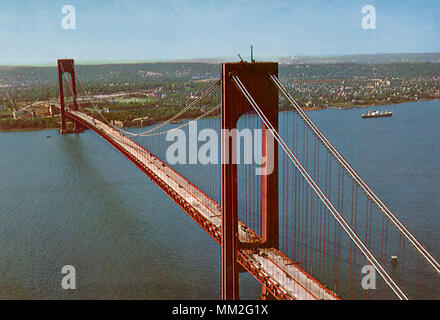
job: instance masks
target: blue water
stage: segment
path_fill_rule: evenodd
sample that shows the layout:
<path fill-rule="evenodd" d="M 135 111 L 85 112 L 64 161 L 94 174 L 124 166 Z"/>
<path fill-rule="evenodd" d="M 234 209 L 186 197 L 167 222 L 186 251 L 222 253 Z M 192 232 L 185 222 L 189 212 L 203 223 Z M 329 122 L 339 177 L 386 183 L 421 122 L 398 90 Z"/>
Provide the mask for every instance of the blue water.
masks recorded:
<path fill-rule="evenodd" d="M 59 135 L 56 130 L 43 131 L 0 133 L 0 298 L 53 299 L 86 298 L 113 299 L 124 298 L 141 299 L 220 299 L 220 247 L 155 185 L 121 155 L 90 130 L 80 135 Z M 311 117 L 358 172 L 401 220 L 436 257 L 440 257 L 440 152 L 439 137 L 440 100 L 392 106 L 393 118 L 361 119 L 362 109 L 313 111 L 309 113 Z M 254 299 L 259 297 L 259 286 L 248 274 L 241 274 L 241 297 Z M 77 290 L 63 290 L 61 268 L 65 265 L 74 265 L 77 273 Z"/>
<path fill-rule="evenodd" d="M 391 107 L 373 107 L 372 110 L 394 110 L 393 118 L 360 119 L 360 114 L 367 110 L 352 109 L 344 111 L 336 110 L 327 110 L 323 112 L 311 112 L 310 116 L 320 128 L 330 139 L 336 147 L 376 193 L 420 241 L 439 259 L 440 256 L 440 127 L 440 100 L 402 104 Z"/>

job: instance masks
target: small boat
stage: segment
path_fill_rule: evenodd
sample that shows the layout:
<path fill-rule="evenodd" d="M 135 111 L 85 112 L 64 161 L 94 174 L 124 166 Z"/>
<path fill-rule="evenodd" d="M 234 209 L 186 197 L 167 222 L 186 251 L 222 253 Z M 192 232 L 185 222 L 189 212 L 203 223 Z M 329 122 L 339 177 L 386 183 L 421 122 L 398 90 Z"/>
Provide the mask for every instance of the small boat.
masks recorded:
<path fill-rule="evenodd" d="M 370 118 L 387 117 L 391 117 L 393 113 L 392 111 L 388 111 L 387 108 L 385 112 L 381 112 L 377 111 L 378 110 L 371 112 L 370 110 L 366 113 L 368 114 L 362 114 L 362 118 Z"/>

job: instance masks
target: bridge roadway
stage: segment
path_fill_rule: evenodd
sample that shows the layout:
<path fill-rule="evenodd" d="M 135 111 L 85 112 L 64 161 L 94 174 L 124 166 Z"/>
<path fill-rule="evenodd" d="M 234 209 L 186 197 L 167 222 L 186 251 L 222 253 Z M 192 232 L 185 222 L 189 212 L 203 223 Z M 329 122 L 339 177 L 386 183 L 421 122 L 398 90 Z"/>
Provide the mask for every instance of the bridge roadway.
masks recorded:
<path fill-rule="evenodd" d="M 95 132 L 105 139 L 140 169 L 154 182 L 205 230 L 217 243 L 221 244 L 222 214 L 221 208 L 217 203 L 162 161 L 145 149 L 107 124 L 79 111 L 67 110 L 65 115 Z M 338 296 L 304 271 L 298 264 L 294 263 L 275 248 L 267 248 L 258 245 L 263 239 L 240 221 L 239 228 L 239 241 L 251 244 L 238 250 L 238 262 L 244 269 L 250 273 L 278 299 L 303 300 L 339 300 Z"/>

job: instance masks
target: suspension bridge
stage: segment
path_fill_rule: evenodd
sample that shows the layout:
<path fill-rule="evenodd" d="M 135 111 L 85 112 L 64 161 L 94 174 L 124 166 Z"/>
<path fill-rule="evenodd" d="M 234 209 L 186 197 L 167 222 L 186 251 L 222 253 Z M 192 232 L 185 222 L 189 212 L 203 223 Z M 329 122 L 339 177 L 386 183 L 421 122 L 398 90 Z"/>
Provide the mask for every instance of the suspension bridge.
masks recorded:
<path fill-rule="evenodd" d="M 374 192 L 319 129 L 278 79 L 278 64 L 269 62 L 222 63 L 220 78 L 190 104 L 168 120 L 142 131 L 119 128 L 108 121 L 97 106 L 87 110 L 82 106 L 83 100 L 77 93 L 77 85 L 82 86 L 71 59 L 58 60 L 60 103 L 54 107 L 61 115 L 61 134 L 76 133 L 89 129 L 98 134 L 129 160 L 160 188 L 187 214 L 221 246 L 222 299 L 239 299 L 239 273 L 248 272 L 262 284 L 262 299 L 313 300 L 366 299 L 439 299 L 440 265 L 436 260 Z M 179 130 L 190 130 L 191 122 L 203 120 L 204 126 L 221 132 L 220 161 L 201 165 L 167 163 L 164 149 L 170 143 L 163 137 Z M 194 119 L 190 119 L 181 125 L 174 125 L 173 120 L 184 118 L 186 112 L 220 88 L 221 103 Z M 241 160 L 240 154 L 256 151 L 261 159 L 260 164 Z M 257 133 L 253 145 L 240 146 L 241 139 L 246 137 L 246 130 Z M 370 277 L 367 288 L 362 282 L 367 275 L 365 266 L 371 266 L 378 279 Z M 292 112 L 279 112 L 279 101 L 294 108 Z M 64 92 L 67 88 L 72 98 L 71 108 L 66 106 Z M 255 174 L 258 165 L 263 174 Z M 72 123 L 71 129 L 66 125 L 69 119 Z M 70 81 L 63 76 L 70 73 Z"/>

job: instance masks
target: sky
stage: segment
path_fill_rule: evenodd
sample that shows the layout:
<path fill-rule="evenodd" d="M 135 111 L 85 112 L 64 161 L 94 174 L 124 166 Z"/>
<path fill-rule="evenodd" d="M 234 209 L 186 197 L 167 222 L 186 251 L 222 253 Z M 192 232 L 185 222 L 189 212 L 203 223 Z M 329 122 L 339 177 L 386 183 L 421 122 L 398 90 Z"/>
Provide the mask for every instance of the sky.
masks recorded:
<path fill-rule="evenodd" d="M 256 58 L 287 56 L 325 56 L 355 54 L 440 52 L 440 0 L 432 0 L 229 0 L 37 0 L 0 0 L 0 65 L 15 64 L 54 64 L 58 58 L 73 58 L 77 61 L 145 61 L 205 58 L 237 57 L 237 52 L 247 60 L 251 43 Z M 364 17 L 362 7 L 366 5 L 373 5 L 376 10 L 376 29 L 363 30 L 361 22 Z M 75 29 L 63 30 L 61 22 L 64 16 L 61 9 L 65 5 L 72 5 L 75 9 Z"/>

